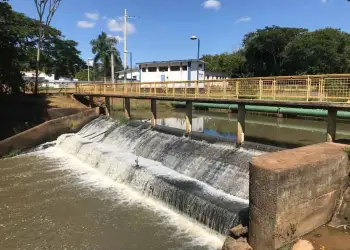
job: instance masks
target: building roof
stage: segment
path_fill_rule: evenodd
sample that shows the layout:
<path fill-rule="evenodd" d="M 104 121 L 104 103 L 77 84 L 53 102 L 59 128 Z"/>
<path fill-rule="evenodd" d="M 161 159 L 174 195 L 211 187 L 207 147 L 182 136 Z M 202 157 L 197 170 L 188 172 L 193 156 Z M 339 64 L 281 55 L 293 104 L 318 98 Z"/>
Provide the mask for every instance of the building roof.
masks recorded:
<path fill-rule="evenodd" d="M 139 71 L 139 69 L 137 68 L 133 68 L 132 71 L 130 68 L 125 70 L 126 72 L 127 73 L 132 73 L 130 72 L 134 73 L 138 73 Z M 124 74 L 124 70 L 122 70 L 115 73 L 121 74 Z"/>
<path fill-rule="evenodd" d="M 205 63 L 205 61 L 196 59 L 187 59 L 183 60 L 177 60 L 161 61 L 157 61 L 145 62 L 137 63 L 137 65 L 146 64 L 159 64 L 170 63 L 174 63 L 191 62 L 200 62 Z"/>

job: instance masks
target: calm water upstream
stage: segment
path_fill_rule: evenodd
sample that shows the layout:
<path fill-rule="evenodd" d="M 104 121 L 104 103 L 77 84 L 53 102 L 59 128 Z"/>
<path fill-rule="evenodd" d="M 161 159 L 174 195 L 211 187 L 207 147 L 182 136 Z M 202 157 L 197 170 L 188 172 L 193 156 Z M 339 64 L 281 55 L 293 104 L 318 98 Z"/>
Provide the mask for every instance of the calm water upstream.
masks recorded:
<path fill-rule="evenodd" d="M 287 145 L 298 146 L 307 145 L 324 142 L 326 135 L 326 122 L 322 120 L 299 119 L 293 118 L 281 118 L 270 116 L 246 114 L 246 135 L 247 140 L 251 140 L 263 143 L 272 143 L 281 146 L 289 146 Z M 208 134 L 218 136 L 222 136 L 236 140 L 237 122 L 237 115 L 233 113 L 228 113 L 204 111 L 194 111 L 192 130 Z M 185 129 L 185 115 L 184 110 L 178 109 L 175 110 L 158 113 L 158 124 L 171 127 Z M 350 121 L 337 121 L 337 139 L 350 139 Z M 132 112 L 132 119 L 139 120 L 147 120 L 152 115 L 147 109 L 146 111 L 140 111 Z M 113 112 L 112 115 L 117 118 L 122 116 L 121 112 Z"/>
<path fill-rule="evenodd" d="M 162 203 L 146 197 L 126 186 L 115 182 L 95 169 L 83 163 L 73 156 L 64 152 L 58 148 L 53 147 L 33 153 L 0 161 L 0 249 L 124 249 L 131 250 L 148 249 L 152 250 L 171 249 L 218 249 L 222 243 L 222 237 L 190 219 L 175 212 Z"/>

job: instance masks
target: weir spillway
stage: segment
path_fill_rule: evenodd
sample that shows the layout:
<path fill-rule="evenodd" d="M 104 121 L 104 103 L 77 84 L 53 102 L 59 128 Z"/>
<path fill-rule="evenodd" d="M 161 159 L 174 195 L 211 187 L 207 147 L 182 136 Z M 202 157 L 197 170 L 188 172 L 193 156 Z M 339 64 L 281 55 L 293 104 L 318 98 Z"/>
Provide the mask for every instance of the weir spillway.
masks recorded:
<path fill-rule="evenodd" d="M 202 141 L 192 140 L 188 138 L 171 135 L 152 130 L 145 124 L 130 125 L 124 124 L 110 118 L 101 117 L 89 123 L 79 132 L 75 134 L 65 134 L 58 138 L 55 146 L 72 155 L 114 181 L 128 185 L 139 192 L 159 200 L 176 210 L 187 215 L 210 228 L 223 234 L 231 227 L 240 223 L 246 223 L 248 218 L 249 161 L 251 157 L 263 153 L 255 150 L 238 149 L 232 144 L 212 144 Z"/>

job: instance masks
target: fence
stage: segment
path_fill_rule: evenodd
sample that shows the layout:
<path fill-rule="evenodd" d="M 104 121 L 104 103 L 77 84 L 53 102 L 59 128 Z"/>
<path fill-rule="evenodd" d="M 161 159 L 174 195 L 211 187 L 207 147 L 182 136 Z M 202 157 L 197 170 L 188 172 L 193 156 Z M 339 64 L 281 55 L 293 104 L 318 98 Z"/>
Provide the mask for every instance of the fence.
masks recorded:
<path fill-rule="evenodd" d="M 115 84 L 105 83 L 77 83 L 74 88 L 61 89 L 61 92 L 107 94 L 123 94 L 139 96 L 161 96 L 203 98 L 240 99 L 275 100 L 307 101 L 310 102 L 314 101 L 333 102 L 350 102 L 350 74 L 344 74 L 340 75 L 321 75 L 299 76 L 291 76 L 252 78 L 244 78 L 215 80 L 193 81 L 155 82 L 149 82 L 119 83 Z"/>

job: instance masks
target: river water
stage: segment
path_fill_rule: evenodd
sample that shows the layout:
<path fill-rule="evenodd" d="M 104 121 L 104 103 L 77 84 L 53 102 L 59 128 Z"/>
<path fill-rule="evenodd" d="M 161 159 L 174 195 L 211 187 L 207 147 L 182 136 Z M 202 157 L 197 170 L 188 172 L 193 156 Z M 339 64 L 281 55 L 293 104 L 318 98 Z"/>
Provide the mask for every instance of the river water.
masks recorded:
<path fill-rule="evenodd" d="M 326 138 L 326 120 L 286 118 L 281 118 L 273 116 L 258 115 L 246 114 L 246 132 L 245 134 L 246 140 L 251 141 L 270 144 L 283 147 L 293 147 L 309 145 L 317 143 L 325 142 Z M 193 116 L 193 123 L 192 130 L 206 134 L 225 137 L 234 140 L 236 139 L 237 123 L 237 114 L 226 112 L 200 111 L 194 111 Z M 181 109 L 171 110 L 158 112 L 158 119 L 157 124 L 160 125 L 185 129 L 185 111 Z M 337 123 L 337 131 L 336 140 L 342 139 L 350 140 L 350 120 L 339 120 Z M 132 119 L 141 120 L 149 120 L 151 114 L 149 110 L 143 111 L 132 111 Z M 113 112 L 112 115 L 117 118 L 121 117 L 123 113 L 119 112 Z"/>
<path fill-rule="evenodd" d="M 131 188 L 115 181 L 55 146 L 36 152 L 0 161 L 0 249 L 125 249 L 130 250 L 135 249 L 218 249 L 222 246 L 223 237 L 191 219 L 176 212 L 163 203 L 142 195 Z"/>

